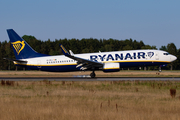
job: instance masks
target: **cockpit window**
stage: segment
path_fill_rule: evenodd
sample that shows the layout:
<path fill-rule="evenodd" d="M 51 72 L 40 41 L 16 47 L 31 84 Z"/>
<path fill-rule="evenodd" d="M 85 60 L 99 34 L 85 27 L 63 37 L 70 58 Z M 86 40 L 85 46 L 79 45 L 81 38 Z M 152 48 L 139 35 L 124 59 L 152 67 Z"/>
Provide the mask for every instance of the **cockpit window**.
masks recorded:
<path fill-rule="evenodd" d="M 162 53 L 165 55 L 169 55 L 169 53 Z"/>

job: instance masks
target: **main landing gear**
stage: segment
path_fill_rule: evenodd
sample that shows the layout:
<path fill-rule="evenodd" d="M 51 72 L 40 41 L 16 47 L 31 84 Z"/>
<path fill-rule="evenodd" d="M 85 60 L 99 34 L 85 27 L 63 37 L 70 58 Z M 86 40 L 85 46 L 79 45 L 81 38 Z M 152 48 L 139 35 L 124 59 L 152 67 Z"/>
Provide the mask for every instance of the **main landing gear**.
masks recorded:
<path fill-rule="evenodd" d="M 95 78 L 96 75 L 94 71 L 90 74 L 91 78 Z"/>

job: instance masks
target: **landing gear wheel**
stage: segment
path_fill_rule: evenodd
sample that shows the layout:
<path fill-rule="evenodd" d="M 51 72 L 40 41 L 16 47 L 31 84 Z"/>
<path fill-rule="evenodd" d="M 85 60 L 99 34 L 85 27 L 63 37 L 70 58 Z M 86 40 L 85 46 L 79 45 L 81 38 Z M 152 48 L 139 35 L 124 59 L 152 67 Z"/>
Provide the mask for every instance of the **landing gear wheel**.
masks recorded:
<path fill-rule="evenodd" d="M 162 72 L 161 67 L 159 67 L 159 72 Z"/>
<path fill-rule="evenodd" d="M 93 72 L 90 74 L 91 78 L 95 78 L 96 74 Z"/>

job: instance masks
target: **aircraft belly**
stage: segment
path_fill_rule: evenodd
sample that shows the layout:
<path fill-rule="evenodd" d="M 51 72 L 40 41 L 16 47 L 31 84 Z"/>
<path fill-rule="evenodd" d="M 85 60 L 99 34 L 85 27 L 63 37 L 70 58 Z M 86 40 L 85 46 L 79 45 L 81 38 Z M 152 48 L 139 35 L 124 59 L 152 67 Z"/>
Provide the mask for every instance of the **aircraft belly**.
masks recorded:
<path fill-rule="evenodd" d="M 151 66 L 162 65 L 166 63 L 164 62 L 122 62 L 121 64 L 120 62 L 121 68 L 126 67 L 133 67 L 146 66 Z"/>
<path fill-rule="evenodd" d="M 66 66 L 41 66 L 41 68 L 39 68 L 36 66 L 27 66 L 27 69 L 36 70 L 46 71 L 59 72 L 75 71 L 78 71 L 80 69 L 76 68 L 76 65 L 68 65 Z"/>

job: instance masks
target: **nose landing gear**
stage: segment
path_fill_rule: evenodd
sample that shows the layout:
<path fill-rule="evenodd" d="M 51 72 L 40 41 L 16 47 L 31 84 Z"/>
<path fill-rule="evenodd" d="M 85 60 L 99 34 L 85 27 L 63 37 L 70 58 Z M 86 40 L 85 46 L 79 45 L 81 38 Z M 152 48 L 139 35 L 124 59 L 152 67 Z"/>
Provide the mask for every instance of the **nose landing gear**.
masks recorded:
<path fill-rule="evenodd" d="M 159 67 L 159 72 L 162 72 L 161 67 Z"/>

